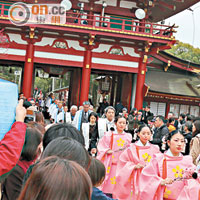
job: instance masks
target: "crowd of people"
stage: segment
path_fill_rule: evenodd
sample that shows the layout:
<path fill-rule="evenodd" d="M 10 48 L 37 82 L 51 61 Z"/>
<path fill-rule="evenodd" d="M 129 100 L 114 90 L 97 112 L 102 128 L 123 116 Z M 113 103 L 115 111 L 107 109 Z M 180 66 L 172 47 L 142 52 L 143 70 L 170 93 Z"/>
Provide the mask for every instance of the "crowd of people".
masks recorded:
<path fill-rule="evenodd" d="M 124 200 L 196 200 L 200 199 L 200 180 L 198 176 L 200 165 L 200 118 L 182 113 L 177 120 L 170 111 L 166 120 L 163 116 L 154 116 L 149 106 L 138 111 L 135 107 L 129 112 L 119 101 L 114 108 L 104 99 L 96 113 L 90 102 L 86 101 L 80 106 L 73 105 L 69 108 L 51 94 L 42 106 L 37 105 L 33 98 L 25 101 L 21 93 L 19 103 L 16 109 L 16 120 L 11 129 L 0 142 L 0 176 L 2 196 L 2 200 L 30 200 L 34 199 L 63 200 L 109 200 L 113 199 Z"/>

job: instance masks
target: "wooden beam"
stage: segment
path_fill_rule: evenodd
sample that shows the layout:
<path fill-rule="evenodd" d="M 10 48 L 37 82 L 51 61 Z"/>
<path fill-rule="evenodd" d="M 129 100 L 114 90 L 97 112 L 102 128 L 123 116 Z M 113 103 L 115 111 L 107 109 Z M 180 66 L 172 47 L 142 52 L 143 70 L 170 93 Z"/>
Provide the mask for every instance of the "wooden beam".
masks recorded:
<path fill-rule="evenodd" d="M 159 5 L 161 5 L 171 10 L 175 11 L 176 10 L 176 6 L 174 5 L 169 4 L 164 1 L 159 1 L 159 3 L 158 1 Z"/>
<path fill-rule="evenodd" d="M 173 0 L 174 2 L 183 3 L 184 3 L 184 0 Z"/>

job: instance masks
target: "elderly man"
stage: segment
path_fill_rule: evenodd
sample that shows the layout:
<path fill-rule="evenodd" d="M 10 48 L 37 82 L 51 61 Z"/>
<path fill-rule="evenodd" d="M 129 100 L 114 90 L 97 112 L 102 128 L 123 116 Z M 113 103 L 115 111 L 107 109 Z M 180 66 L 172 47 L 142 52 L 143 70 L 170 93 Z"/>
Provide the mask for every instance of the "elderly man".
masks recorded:
<path fill-rule="evenodd" d="M 55 123 L 61 122 L 59 121 L 61 120 L 59 116 L 61 115 L 59 114 L 63 112 L 63 103 L 60 101 L 58 101 L 57 108 L 56 106 L 52 112 L 52 118 Z"/>
<path fill-rule="evenodd" d="M 152 143 L 155 144 L 159 145 L 161 151 L 165 149 L 161 149 L 162 144 L 162 140 L 164 136 L 166 136 L 169 132 L 168 128 L 167 127 L 164 123 L 164 117 L 162 116 L 157 116 L 155 120 L 155 129 L 153 130 L 154 134 L 153 132 L 153 138 Z"/>
<path fill-rule="evenodd" d="M 70 112 L 66 112 L 68 111 L 68 107 L 66 106 L 64 106 L 62 114 L 61 112 L 59 118 L 61 121 L 61 122 L 65 123 L 69 123 L 72 124 L 74 118 L 78 108 L 76 107 L 78 106 L 73 105 L 72 107 L 71 105 Z"/>
<path fill-rule="evenodd" d="M 71 123 L 73 121 L 75 116 L 78 109 L 79 108 L 75 105 L 72 105 L 70 109 Z"/>
<path fill-rule="evenodd" d="M 56 109 L 57 111 L 58 106 L 58 102 L 59 102 L 56 98 L 54 101 L 50 106 L 48 110 L 50 118 L 50 121 L 53 122 L 53 114 L 55 111 Z"/>
<path fill-rule="evenodd" d="M 98 121 L 98 127 L 99 135 L 99 139 L 102 138 L 105 132 L 110 131 L 111 128 L 115 128 L 113 129 L 117 128 L 115 126 L 114 120 L 115 116 L 115 111 L 114 107 L 110 106 L 108 106 L 105 110 L 105 114 L 106 118 L 100 118 Z"/>
<path fill-rule="evenodd" d="M 72 125 L 76 127 L 79 131 L 81 131 L 82 125 L 82 123 L 86 123 L 88 122 L 88 118 L 89 114 L 93 111 L 89 110 L 90 104 L 90 102 L 89 101 L 85 101 L 84 103 L 83 101 L 83 109 L 76 112 L 74 119 L 72 123 Z"/>

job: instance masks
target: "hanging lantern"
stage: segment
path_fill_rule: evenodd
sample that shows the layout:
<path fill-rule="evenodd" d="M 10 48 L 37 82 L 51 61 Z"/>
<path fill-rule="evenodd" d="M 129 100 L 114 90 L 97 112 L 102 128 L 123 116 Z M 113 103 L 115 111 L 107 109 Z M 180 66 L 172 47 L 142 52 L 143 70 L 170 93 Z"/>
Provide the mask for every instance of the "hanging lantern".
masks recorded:
<path fill-rule="evenodd" d="M 109 93 L 111 86 L 111 78 L 109 77 L 104 77 L 106 78 L 102 78 L 100 81 L 100 87 L 101 93 Z"/>

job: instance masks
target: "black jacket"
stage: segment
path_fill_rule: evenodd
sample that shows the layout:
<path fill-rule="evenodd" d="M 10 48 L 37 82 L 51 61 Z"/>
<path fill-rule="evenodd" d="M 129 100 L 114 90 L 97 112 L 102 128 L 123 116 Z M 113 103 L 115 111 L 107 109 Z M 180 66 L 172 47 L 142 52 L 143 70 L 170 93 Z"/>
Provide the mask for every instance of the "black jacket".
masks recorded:
<path fill-rule="evenodd" d="M 192 133 L 191 132 L 189 133 L 184 133 L 184 137 L 186 141 L 185 152 L 182 154 L 186 155 L 189 155 L 190 147 L 190 142 L 192 138 Z"/>
<path fill-rule="evenodd" d="M 148 120 L 147 122 L 148 117 L 153 116 L 153 113 L 149 112 L 151 111 L 146 112 L 148 111 L 144 111 L 142 118 L 143 120 L 142 121 L 147 124 L 148 124 Z"/>
<path fill-rule="evenodd" d="M 154 144 L 160 145 L 159 146 L 161 149 L 162 142 L 162 138 L 169 133 L 169 131 L 166 125 L 164 123 L 161 127 L 157 128 L 154 129 L 153 140 L 154 141 L 150 141 Z"/>

